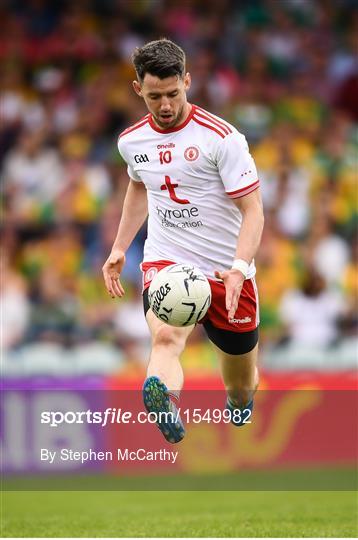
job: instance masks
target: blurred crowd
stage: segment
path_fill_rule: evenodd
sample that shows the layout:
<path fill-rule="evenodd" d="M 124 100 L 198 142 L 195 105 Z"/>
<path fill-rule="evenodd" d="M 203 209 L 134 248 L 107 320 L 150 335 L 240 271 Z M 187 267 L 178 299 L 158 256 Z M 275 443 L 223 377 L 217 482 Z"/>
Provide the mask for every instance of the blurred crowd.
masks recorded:
<path fill-rule="evenodd" d="M 36 0 L 24 2 L 7 0 L 0 7 L 1 114 L 0 135 L 1 180 L 1 259 L 2 347 L 10 351 L 37 342 L 57 343 L 66 348 L 97 341 L 114 345 L 124 359 L 124 369 L 142 369 L 148 350 L 149 338 L 141 307 L 141 275 L 139 268 L 146 231 L 141 229 L 129 252 L 124 274 L 126 301 L 113 301 L 106 295 L 100 271 L 115 236 L 128 179 L 116 146 L 118 133 L 146 113 L 144 105 L 131 89 L 134 73 L 129 57 L 135 47 L 162 36 L 170 37 L 185 49 L 193 82 L 188 99 L 227 119 L 245 134 L 258 167 L 267 220 L 257 263 L 261 310 L 261 336 L 263 347 L 306 346 L 326 350 L 357 335 L 357 218 L 358 68 L 356 44 L 358 17 L 353 1 L 293 0 L 80 0 L 76 2 Z M 186 364 L 197 367 L 199 360 L 211 370 L 214 362 L 200 327 L 193 334 Z"/>

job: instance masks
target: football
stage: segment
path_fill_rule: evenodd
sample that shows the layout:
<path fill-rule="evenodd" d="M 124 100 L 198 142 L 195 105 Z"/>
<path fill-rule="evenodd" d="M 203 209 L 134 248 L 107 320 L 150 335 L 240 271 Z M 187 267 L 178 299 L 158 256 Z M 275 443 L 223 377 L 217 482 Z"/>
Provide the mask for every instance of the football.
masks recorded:
<path fill-rule="evenodd" d="M 195 266 L 188 264 L 174 264 L 164 268 L 158 272 L 152 281 L 149 288 L 149 299 L 150 307 L 156 316 L 167 324 L 178 327 L 191 325 L 195 324 L 204 317 L 211 303 L 211 290 L 209 282 L 205 275 Z"/>

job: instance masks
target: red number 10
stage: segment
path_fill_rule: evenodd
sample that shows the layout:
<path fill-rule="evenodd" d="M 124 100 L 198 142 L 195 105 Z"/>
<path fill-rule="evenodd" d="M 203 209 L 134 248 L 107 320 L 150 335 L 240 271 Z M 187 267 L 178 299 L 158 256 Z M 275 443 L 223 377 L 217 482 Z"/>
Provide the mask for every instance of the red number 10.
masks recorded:
<path fill-rule="evenodd" d="M 172 158 L 171 151 L 169 150 L 167 150 L 163 152 L 159 152 L 160 162 L 162 164 L 167 164 L 171 162 Z"/>

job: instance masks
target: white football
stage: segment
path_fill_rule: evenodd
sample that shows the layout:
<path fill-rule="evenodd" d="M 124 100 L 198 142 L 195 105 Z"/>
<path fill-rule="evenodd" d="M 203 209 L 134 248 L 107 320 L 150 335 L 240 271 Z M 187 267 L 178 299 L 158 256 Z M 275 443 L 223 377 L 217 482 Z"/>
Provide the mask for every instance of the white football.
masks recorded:
<path fill-rule="evenodd" d="M 205 275 L 199 269 L 192 265 L 179 263 L 168 266 L 158 272 L 152 281 L 149 290 L 149 301 L 150 307 L 156 316 L 163 321 L 170 325 L 178 327 L 191 325 L 195 324 L 204 317 L 211 303 L 211 290 L 209 282 Z"/>

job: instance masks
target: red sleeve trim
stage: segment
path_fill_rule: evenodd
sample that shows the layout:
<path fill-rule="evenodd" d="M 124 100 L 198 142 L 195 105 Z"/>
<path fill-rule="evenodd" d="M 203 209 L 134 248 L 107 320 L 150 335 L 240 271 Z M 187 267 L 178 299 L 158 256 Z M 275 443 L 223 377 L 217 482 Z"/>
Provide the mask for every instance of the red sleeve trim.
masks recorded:
<path fill-rule="evenodd" d="M 194 121 L 200 125 L 209 129 L 217 133 L 221 138 L 225 138 L 226 137 L 226 133 L 224 133 L 221 131 L 218 130 L 220 129 L 215 127 L 212 125 L 207 124 L 209 123 L 205 123 L 200 120 L 194 115 L 193 118 Z"/>
<path fill-rule="evenodd" d="M 196 115 L 201 118 L 210 122 L 224 131 L 224 133 L 228 134 L 232 133 L 232 131 L 230 127 L 222 122 L 216 119 L 209 113 L 198 107 L 197 106 Z"/>
<path fill-rule="evenodd" d="M 259 187 L 259 180 L 256 181 L 250 185 L 240 189 L 231 192 L 227 192 L 230 198 L 239 198 L 244 196 L 250 193 L 255 190 Z"/>

